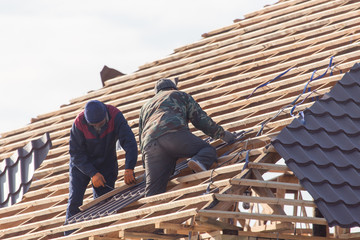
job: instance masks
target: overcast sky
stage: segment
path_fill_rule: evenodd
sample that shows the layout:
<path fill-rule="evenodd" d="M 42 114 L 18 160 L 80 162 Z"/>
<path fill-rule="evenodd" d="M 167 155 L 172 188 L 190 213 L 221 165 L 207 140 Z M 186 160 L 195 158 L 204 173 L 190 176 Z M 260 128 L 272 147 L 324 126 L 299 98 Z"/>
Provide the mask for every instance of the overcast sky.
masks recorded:
<path fill-rule="evenodd" d="M 137 70 L 139 66 L 165 57 L 173 53 L 173 49 L 201 40 L 201 34 L 232 24 L 234 19 L 243 18 L 244 14 L 262 9 L 265 5 L 274 4 L 278 0 L 183 0 L 179 1 L 161 0 L 106 0 L 100 1 L 86 0 L 0 0 L 0 81 L 1 85 L 0 106 L 0 133 L 10 131 L 27 125 L 33 117 L 59 109 L 61 105 L 68 104 L 70 99 L 81 96 L 92 90 L 102 88 L 100 72 L 104 65 L 128 74 Z"/>

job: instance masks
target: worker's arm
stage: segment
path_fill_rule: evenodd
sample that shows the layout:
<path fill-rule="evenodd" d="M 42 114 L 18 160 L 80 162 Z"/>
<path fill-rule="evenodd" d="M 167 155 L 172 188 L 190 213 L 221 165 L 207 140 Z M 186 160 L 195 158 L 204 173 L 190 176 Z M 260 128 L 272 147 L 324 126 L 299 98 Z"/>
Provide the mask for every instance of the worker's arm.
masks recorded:
<path fill-rule="evenodd" d="M 116 130 L 118 134 L 119 142 L 122 147 L 125 151 L 125 171 L 124 180 L 126 184 L 130 184 L 135 183 L 135 178 L 133 169 L 135 168 L 138 156 L 138 152 L 137 143 L 134 135 L 131 129 L 126 120 L 121 112 L 119 112 L 116 116 L 115 122 L 117 123 L 116 126 Z"/>
<path fill-rule="evenodd" d="M 142 141 L 141 137 L 143 128 L 143 108 L 141 108 L 139 116 L 139 120 L 138 135 L 139 141 L 140 151 L 142 151 L 142 143 L 141 139 Z"/>
<path fill-rule="evenodd" d="M 224 134 L 224 130 L 221 126 L 214 122 L 200 106 L 192 97 L 193 96 L 188 95 L 187 104 L 187 114 L 192 124 L 198 129 L 202 131 L 207 135 L 212 137 L 216 139 L 220 138 L 225 135 Z"/>
<path fill-rule="evenodd" d="M 85 138 L 83 133 L 79 128 L 75 126 L 75 123 L 74 123 L 71 130 L 70 135 L 70 142 L 69 146 L 70 160 L 71 164 L 73 164 L 83 173 L 91 178 L 95 175 L 98 171 L 88 159 L 86 152 Z"/>

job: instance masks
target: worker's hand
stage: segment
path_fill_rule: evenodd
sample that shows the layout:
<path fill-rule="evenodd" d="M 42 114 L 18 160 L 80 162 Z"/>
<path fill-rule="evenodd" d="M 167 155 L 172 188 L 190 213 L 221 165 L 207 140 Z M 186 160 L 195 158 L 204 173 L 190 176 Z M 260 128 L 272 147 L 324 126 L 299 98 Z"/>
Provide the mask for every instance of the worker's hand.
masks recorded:
<path fill-rule="evenodd" d="M 134 174 L 134 171 L 131 169 L 125 169 L 124 180 L 127 185 L 129 185 L 136 182 Z"/>
<path fill-rule="evenodd" d="M 227 143 L 231 143 L 235 141 L 236 139 L 236 135 L 228 131 L 226 131 L 225 130 L 224 135 L 221 139 Z"/>
<path fill-rule="evenodd" d="M 97 172 L 91 179 L 93 186 L 96 188 L 101 187 L 99 186 L 105 187 L 105 185 L 106 181 L 104 177 L 101 173 Z"/>

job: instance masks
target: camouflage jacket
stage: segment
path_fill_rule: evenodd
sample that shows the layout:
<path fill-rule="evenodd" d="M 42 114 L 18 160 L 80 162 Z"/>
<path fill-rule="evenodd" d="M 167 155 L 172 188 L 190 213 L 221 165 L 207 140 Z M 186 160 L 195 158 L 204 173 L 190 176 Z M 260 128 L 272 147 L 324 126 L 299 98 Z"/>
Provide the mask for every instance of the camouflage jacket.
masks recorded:
<path fill-rule="evenodd" d="M 140 111 L 139 126 L 139 140 L 141 152 L 148 143 L 167 133 L 178 131 L 189 130 L 188 123 L 189 121 L 198 129 L 202 131 L 207 135 L 218 140 L 224 133 L 224 129 L 213 121 L 193 98 L 188 94 L 184 92 L 175 90 L 170 90 L 166 91 L 161 91 L 153 97 L 153 98 L 143 105 Z"/>

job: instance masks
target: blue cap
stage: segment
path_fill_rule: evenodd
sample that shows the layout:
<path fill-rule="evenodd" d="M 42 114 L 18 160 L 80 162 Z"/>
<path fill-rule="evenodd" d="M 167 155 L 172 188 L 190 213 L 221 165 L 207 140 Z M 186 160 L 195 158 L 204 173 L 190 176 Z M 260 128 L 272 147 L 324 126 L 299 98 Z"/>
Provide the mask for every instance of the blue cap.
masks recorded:
<path fill-rule="evenodd" d="M 106 115 L 106 106 L 101 102 L 97 100 L 91 100 L 86 104 L 84 112 L 85 118 L 87 122 L 93 124 L 98 123 L 105 119 Z"/>

